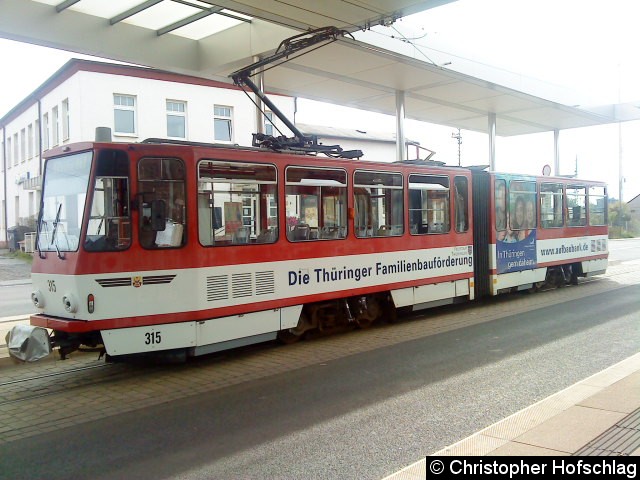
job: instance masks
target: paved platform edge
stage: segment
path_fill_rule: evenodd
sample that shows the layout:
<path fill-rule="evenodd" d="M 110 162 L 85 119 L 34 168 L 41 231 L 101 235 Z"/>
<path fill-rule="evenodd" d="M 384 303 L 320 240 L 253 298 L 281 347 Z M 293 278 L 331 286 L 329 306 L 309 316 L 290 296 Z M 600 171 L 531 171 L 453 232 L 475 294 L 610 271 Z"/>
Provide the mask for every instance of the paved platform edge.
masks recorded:
<path fill-rule="evenodd" d="M 552 455 L 561 456 L 572 455 L 640 406 L 640 395 L 632 395 L 640 383 L 640 352 L 528 407 L 460 441 L 434 453 L 429 456 L 480 456 L 503 455 L 509 456 Z M 426 478 L 427 465 L 426 458 L 388 476 L 383 480 L 409 480 Z M 636 450 L 631 456 L 640 456 L 640 450 Z"/>

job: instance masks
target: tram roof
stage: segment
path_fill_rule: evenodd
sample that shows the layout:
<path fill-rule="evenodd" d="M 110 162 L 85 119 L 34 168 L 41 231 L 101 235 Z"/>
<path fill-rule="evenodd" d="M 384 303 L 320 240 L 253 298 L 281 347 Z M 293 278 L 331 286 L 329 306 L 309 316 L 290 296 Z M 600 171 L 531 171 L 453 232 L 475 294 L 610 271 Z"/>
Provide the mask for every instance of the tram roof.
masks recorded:
<path fill-rule="evenodd" d="M 229 82 L 228 74 L 254 61 L 254 57 L 272 53 L 282 40 L 307 30 L 331 25 L 353 32 L 355 39 L 345 38 L 268 71 L 264 75 L 265 88 L 272 92 L 318 100 L 392 115 L 396 114 L 396 91 L 404 92 L 406 118 L 486 133 L 489 128 L 488 115 L 496 114 L 496 135 L 510 136 L 640 119 L 640 108 L 635 104 L 613 105 L 592 109 L 570 106 L 531 95 L 423 61 L 408 47 L 402 51 L 372 37 L 369 27 L 391 23 L 401 17 L 439 6 L 456 0 L 361 0 L 357 2 L 301 0 L 293 4 L 272 0 L 133 0 L 4 0 L 0 20 L 0 37 L 211 79 Z"/>

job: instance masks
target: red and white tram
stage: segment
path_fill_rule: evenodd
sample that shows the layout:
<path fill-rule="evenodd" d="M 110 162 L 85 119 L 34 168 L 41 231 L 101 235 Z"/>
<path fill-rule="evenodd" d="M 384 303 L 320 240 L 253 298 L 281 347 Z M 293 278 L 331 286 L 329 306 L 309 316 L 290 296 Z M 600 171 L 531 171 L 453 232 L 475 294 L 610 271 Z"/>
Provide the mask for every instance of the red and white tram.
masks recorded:
<path fill-rule="evenodd" d="M 473 298 L 473 248 L 470 194 L 471 172 L 464 169 L 327 159 L 293 154 L 271 153 L 259 149 L 153 143 L 130 144 L 82 143 L 51 151 L 46 162 L 36 255 L 33 263 L 34 303 L 42 312 L 32 317 L 31 324 L 55 330 L 55 342 L 64 354 L 82 344 L 103 344 L 109 356 L 173 349 L 196 355 L 279 337 L 286 341 L 294 340 L 310 329 L 328 330 L 346 323 L 365 327 L 392 307 L 419 306 L 452 301 L 457 298 Z"/>
<path fill-rule="evenodd" d="M 500 174 L 421 162 L 379 163 L 270 152 L 263 149 L 194 144 L 174 144 L 156 140 L 136 144 L 82 143 L 52 150 L 47 156 L 38 229 L 37 252 L 33 262 L 33 301 L 40 313 L 32 316 L 30 324 L 54 330 L 53 341 L 63 356 L 81 345 L 103 345 L 109 357 L 163 351 L 193 356 L 278 338 L 289 343 L 310 331 L 328 331 L 350 325 L 364 327 L 401 307 L 422 308 L 551 283 L 576 282 L 577 277 L 603 272 L 607 264 L 606 185 L 572 179 Z"/>

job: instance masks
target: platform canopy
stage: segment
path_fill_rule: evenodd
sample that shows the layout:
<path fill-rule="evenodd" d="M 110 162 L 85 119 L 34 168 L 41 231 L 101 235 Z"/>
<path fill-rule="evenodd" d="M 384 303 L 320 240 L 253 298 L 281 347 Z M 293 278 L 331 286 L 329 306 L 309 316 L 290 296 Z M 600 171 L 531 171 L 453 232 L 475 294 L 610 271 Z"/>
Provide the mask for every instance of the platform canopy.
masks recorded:
<path fill-rule="evenodd" d="M 588 126 L 638 118 L 640 111 L 635 105 L 619 106 L 592 111 L 563 105 L 456 72 L 429 62 L 418 56 L 395 51 L 383 44 L 367 43 L 371 27 L 393 24 L 398 18 L 442 5 L 452 0 L 299 0 L 292 2 L 267 0 L 1 0 L 0 37 L 186 74 L 227 81 L 230 73 L 273 51 L 283 39 L 307 30 L 331 25 L 353 33 L 355 39 L 345 38 L 264 73 L 264 86 L 269 91 L 396 115 L 398 92 L 403 92 L 404 117 L 458 128 L 490 133 L 506 136 Z M 14 67 L 6 66 L 5 75 Z M 487 118 L 494 118 L 493 127 Z"/>

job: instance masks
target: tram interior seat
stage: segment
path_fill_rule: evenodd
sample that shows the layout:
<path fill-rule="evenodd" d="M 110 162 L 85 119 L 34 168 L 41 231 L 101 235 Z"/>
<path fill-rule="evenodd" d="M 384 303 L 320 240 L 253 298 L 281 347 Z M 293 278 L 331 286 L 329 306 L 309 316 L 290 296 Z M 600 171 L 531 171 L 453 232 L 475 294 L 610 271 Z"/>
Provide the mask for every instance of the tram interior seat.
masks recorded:
<path fill-rule="evenodd" d="M 260 244 L 265 243 L 274 243 L 277 238 L 277 228 L 271 228 L 264 230 L 258 235 L 256 239 L 256 243 Z"/>
<path fill-rule="evenodd" d="M 290 234 L 290 239 L 295 240 L 305 240 L 309 239 L 310 228 L 308 224 L 301 223 L 294 226 Z"/>
<path fill-rule="evenodd" d="M 378 228 L 377 235 L 378 236 L 390 236 L 391 234 L 391 226 L 387 225 L 382 225 Z"/>
<path fill-rule="evenodd" d="M 339 234 L 339 230 L 338 227 L 325 227 L 327 226 L 321 228 L 320 234 L 320 238 L 327 239 L 333 239 L 338 238 Z"/>
<path fill-rule="evenodd" d="M 450 224 L 446 223 L 436 222 L 438 223 L 431 223 L 429 224 L 428 229 L 429 233 L 445 233 L 449 231 L 449 225 Z"/>
<path fill-rule="evenodd" d="M 167 220 L 165 230 L 156 232 L 155 244 L 159 247 L 174 247 L 182 245 L 183 231 L 183 224 L 177 223 Z"/>
<path fill-rule="evenodd" d="M 404 232 L 403 226 L 401 225 L 392 225 L 391 228 L 391 235 L 394 236 L 402 235 Z"/>
<path fill-rule="evenodd" d="M 249 241 L 249 228 L 245 226 L 241 226 L 234 232 L 233 237 L 233 244 L 247 244 Z"/>
<path fill-rule="evenodd" d="M 375 237 L 383 235 L 379 233 L 380 230 L 381 229 L 375 226 L 369 226 L 367 227 L 356 227 L 356 236 L 361 238 L 364 237 Z"/>
<path fill-rule="evenodd" d="M 578 205 L 579 206 L 573 206 L 572 209 L 571 214 L 571 218 L 569 224 L 571 226 L 581 226 L 585 224 L 583 218 L 581 218 L 581 209 L 582 207 Z"/>

